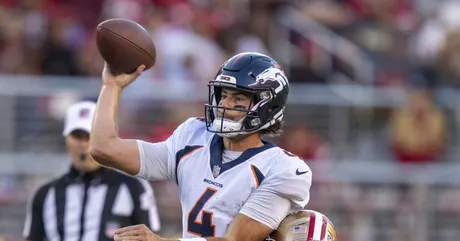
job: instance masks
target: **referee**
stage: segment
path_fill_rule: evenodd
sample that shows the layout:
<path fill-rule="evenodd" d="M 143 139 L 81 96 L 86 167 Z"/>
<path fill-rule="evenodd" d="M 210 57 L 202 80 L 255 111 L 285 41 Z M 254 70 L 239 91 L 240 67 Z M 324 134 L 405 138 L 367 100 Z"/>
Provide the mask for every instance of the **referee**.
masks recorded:
<path fill-rule="evenodd" d="M 141 224 L 145 224 L 154 231 L 159 231 L 160 224 L 153 190 L 147 181 L 128 176 L 108 168 L 102 167 L 89 156 L 88 151 L 89 135 L 95 106 L 94 102 L 85 101 L 73 105 L 67 110 L 63 133 L 66 142 L 67 150 L 72 160 L 72 164 L 69 171 L 62 176 L 41 186 L 30 201 L 27 212 L 23 235 L 26 240 L 35 241 L 49 240 L 54 241 L 94 241 L 113 240 L 113 233 L 116 229 L 126 226 Z"/>

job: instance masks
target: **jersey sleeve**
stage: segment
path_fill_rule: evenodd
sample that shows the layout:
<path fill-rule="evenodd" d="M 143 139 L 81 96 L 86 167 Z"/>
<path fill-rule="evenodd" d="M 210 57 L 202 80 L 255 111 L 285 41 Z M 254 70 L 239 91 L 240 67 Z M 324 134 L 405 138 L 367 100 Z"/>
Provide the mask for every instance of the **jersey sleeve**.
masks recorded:
<path fill-rule="evenodd" d="M 294 162 L 293 164 L 285 166 L 280 165 L 274 168 L 275 170 L 269 172 L 258 188 L 252 192 L 240 211 L 243 214 L 275 230 L 286 216 L 290 213 L 304 208 L 310 200 L 310 190 L 312 179 L 312 175 L 311 170 L 301 159 L 289 158 L 287 162 Z"/>
<path fill-rule="evenodd" d="M 162 142 L 152 143 L 140 140 L 137 140 L 137 143 L 140 156 L 140 171 L 136 176 L 146 179 L 155 180 L 175 180 L 175 170 L 176 162 L 175 157 L 177 152 L 183 144 L 185 137 L 189 130 L 194 118 L 190 118 L 179 126 L 167 140 Z"/>

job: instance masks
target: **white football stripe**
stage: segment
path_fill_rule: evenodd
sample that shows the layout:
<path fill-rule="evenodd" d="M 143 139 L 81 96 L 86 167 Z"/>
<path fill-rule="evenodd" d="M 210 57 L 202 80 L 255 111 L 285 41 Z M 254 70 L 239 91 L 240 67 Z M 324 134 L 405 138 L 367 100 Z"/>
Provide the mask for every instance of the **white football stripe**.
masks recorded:
<path fill-rule="evenodd" d="M 314 231 L 313 240 L 320 240 L 322 231 L 323 219 L 323 215 L 319 213 L 315 212 L 315 218 Z"/>

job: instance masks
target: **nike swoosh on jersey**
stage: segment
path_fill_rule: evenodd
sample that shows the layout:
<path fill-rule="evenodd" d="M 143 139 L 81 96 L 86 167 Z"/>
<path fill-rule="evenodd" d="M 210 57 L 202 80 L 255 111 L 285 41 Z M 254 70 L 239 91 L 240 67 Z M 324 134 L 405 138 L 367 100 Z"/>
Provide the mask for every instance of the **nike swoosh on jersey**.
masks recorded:
<path fill-rule="evenodd" d="M 296 175 L 302 175 L 306 173 L 308 173 L 308 171 L 306 171 L 300 172 L 298 168 L 296 171 Z"/>

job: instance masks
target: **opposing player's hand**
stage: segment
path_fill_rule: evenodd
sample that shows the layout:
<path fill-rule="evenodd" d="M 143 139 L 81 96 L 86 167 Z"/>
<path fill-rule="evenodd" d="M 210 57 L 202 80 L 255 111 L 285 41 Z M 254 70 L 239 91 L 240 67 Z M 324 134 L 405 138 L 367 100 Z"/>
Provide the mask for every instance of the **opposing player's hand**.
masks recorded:
<path fill-rule="evenodd" d="M 145 68 L 145 65 L 139 65 L 135 72 L 128 74 L 124 73 L 116 75 L 113 74 L 110 69 L 106 62 L 102 73 L 102 79 L 103 85 L 115 85 L 122 89 L 129 85 L 131 83 L 142 73 Z"/>
<path fill-rule="evenodd" d="M 137 225 L 125 227 L 117 230 L 115 232 L 114 240 L 117 241 L 161 241 L 162 239 L 153 233 L 146 225 L 142 224 L 141 225 Z"/>

